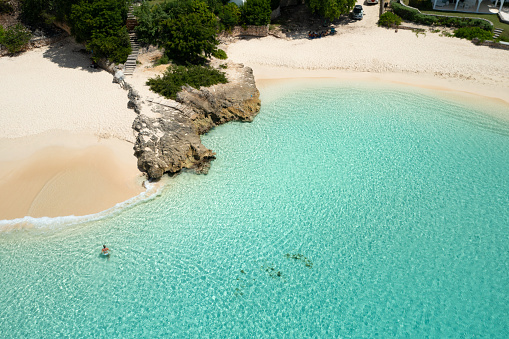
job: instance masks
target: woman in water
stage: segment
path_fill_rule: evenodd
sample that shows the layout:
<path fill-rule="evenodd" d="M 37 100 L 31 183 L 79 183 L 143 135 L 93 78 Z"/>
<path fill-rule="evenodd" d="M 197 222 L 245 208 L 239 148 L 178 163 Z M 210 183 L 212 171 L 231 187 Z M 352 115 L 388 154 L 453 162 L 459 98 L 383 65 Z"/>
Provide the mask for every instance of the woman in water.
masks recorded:
<path fill-rule="evenodd" d="M 106 245 L 103 245 L 102 252 L 102 254 L 107 255 L 109 254 L 109 248 L 106 247 Z"/>

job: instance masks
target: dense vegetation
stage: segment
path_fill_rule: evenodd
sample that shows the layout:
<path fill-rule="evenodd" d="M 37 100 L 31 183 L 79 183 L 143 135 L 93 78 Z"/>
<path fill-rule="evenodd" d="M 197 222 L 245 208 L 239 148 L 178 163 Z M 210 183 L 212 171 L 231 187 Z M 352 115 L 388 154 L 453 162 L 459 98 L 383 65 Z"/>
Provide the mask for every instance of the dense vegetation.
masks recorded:
<path fill-rule="evenodd" d="M 14 54 L 20 52 L 27 45 L 30 40 L 31 36 L 31 32 L 25 27 L 19 23 L 4 30 L 0 24 L 0 44 L 6 47 L 9 53 Z"/>
<path fill-rule="evenodd" d="M 6 0 L 0 0 L 0 14 L 12 14 L 14 11 L 14 7 Z"/>
<path fill-rule="evenodd" d="M 270 23 L 271 7 L 271 0 L 247 0 L 241 8 L 242 16 L 242 23 L 248 25 L 266 25 Z"/>
<path fill-rule="evenodd" d="M 241 22 L 241 16 L 242 14 L 240 8 L 234 3 L 227 3 L 226 5 L 222 6 L 218 9 L 217 15 L 220 20 L 220 30 L 226 30 L 231 29 L 235 26 Z"/>
<path fill-rule="evenodd" d="M 307 5 L 313 13 L 318 14 L 329 20 L 333 20 L 338 18 L 342 15 L 350 12 L 356 3 L 356 0 L 306 0 Z"/>
<path fill-rule="evenodd" d="M 198 89 L 203 86 L 209 86 L 219 83 L 226 83 L 227 79 L 221 71 L 205 66 L 208 57 L 213 56 L 219 59 L 227 59 L 227 54 L 216 47 L 219 43 L 216 37 L 220 29 L 228 29 L 238 24 L 242 19 L 242 11 L 235 3 L 225 3 L 221 0 L 183 0 L 185 1 L 171 2 L 167 1 L 155 4 L 144 3 L 135 10 L 139 25 L 135 28 L 139 41 L 158 46 L 164 49 L 165 55 L 160 59 L 160 63 L 172 63 L 162 77 L 152 78 L 147 83 L 151 90 L 168 98 L 175 98 L 182 86 L 187 85 Z"/>
<path fill-rule="evenodd" d="M 164 48 L 167 56 L 176 62 L 184 64 L 187 62 L 197 64 L 203 63 L 206 57 L 211 55 L 217 48 L 218 42 L 216 38 L 218 30 L 218 22 L 216 17 L 205 2 L 190 0 L 191 1 L 173 2 L 166 2 L 152 6 L 146 3 L 137 8 L 135 12 L 139 24 L 136 28 L 136 32 L 139 40 L 145 43 L 159 46 Z"/>
<path fill-rule="evenodd" d="M 172 59 L 180 63 L 202 64 L 217 48 L 218 42 L 216 38 L 218 21 L 215 16 L 209 9 L 206 3 L 198 1 L 190 1 L 181 3 L 171 3 L 176 5 L 171 8 L 170 17 L 159 25 L 158 43 Z"/>
<path fill-rule="evenodd" d="M 124 63 L 131 51 L 127 29 L 125 25 L 128 9 L 125 0 L 83 0 L 72 6 L 69 20 L 72 29 L 72 33 L 78 42 L 84 42 L 88 48 L 93 54 L 94 59 L 105 57 L 116 63 Z"/>
<path fill-rule="evenodd" d="M 420 10 L 432 10 L 433 8 L 433 2 L 430 0 L 409 0 L 409 6 L 416 8 Z"/>
<path fill-rule="evenodd" d="M 418 10 L 406 7 L 394 1 L 391 4 L 393 12 L 405 20 L 426 25 L 436 25 L 461 28 L 464 27 L 478 27 L 486 31 L 492 31 L 492 26 L 485 20 L 469 18 L 451 17 L 429 15 L 421 14 Z"/>
<path fill-rule="evenodd" d="M 151 90 L 162 95 L 167 98 L 175 99 L 178 92 L 181 91 L 181 87 L 185 85 L 198 89 L 202 86 L 207 87 L 219 83 L 226 83 L 228 82 L 225 76 L 221 71 L 208 67 L 191 65 L 189 66 L 170 66 L 163 75 L 163 77 L 158 77 L 150 79 L 147 82 Z"/>
<path fill-rule="evenodd" d="M 114 62 L 120 63 L 125 61 L 130 52 L 130 45 L 125 23 L 127 16 L 128 2 L 124 0 L 23 0 L 21 8 L 23 22 L 33 26 L 43 25 L 56 20 L 69 24 L 77 41 L 85 43 L 88 50 L 92 52 L 93 59 L 105 57 Z"/>
<path fill-rule="evenodd" d="M 454 32 L 454 36 L 459 38 L 471 40 L 477 37 L 480 41 L 491 40 L 493 37 L 492 33 L 489 31 L 484 30 L 478 27 L 464 27 L 462 28 L 456 29 Z"/>
<path fill-rule="evenodd" d="M 397 26 L 401 24 L 402 20 L 399 16 L 391 12 L 386 12 L 381 15 L 381 16 L 378 22 L 379 27 L 380 26 L 387 27 Z"/>
<path fill-rule="evenodd" d="M 183 64 L 187 63 L 198 64 L 203 63 L 206 57 L 216 54 L 218 42 L 216 38 L 217 34 L 220 30 L 228 30 L 237 25 L 265 25 L 270 22 L 271 6 L 271 0 L 247 0 L 245 4 L 239 8 L 235 3 L 230 3 L 226 0 L 185 0 L 173 2 L 167 1 L 153 5 L 144 3 L 134 11 L 139 24 L 136 28 L 138 39 L 142 42 L 163 47 L 168 57 L 178 63 Z"/>

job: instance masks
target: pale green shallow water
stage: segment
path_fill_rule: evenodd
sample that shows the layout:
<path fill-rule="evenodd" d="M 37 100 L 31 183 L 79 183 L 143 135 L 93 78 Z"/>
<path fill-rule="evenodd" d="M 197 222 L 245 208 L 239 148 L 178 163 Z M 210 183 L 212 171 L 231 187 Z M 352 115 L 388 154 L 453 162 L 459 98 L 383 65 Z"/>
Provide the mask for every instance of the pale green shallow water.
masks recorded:
<path fill-rule="evenodd" d="M 384 91 L 364 85 L 327 84 L 323 87 L 296 88 L 279 99 L 270 88 L 261 93 L 265 106 L 252 124 L 230 123 L 203 137 L 204 144 L 218 152 L 207 177 L 185 173 L 172 180 L 159 197 L 124 209 L 100 220 L 56 228 L 57 220 L 41 222 L 43 228 L 0 233 L 0 336 L 10 338 L 95 337 L 99 335 L 118 338 L 189 337 L 475 337 L 507 338 L 509 331 L 509 124 L 463 105 L 440 99 L 430 92 L 387 87 Z M 104 242 L 112 249 L 111 259 L 100 258 L 99 251 Z"/>

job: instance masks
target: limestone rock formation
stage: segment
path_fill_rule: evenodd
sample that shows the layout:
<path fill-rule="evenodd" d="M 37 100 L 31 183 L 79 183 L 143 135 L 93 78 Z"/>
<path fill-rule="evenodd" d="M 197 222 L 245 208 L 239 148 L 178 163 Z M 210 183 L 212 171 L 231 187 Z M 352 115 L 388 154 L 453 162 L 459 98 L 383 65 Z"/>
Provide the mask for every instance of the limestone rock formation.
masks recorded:
<path fill-rule="evenodd" d="M 152 110 L 158 117 L 153 119 L 141 113 L 134 121 L 133 128 L 138 134 L 134 148 L 138 161 L 138 166 L 141 171 L 146 172 L 151 179 L 158 179 L 165 173 L 174 174 L 185 168 L 195 170 L 200 173 L 206 173 L 210 166 L 210 161 L 215 158 L 215 153 L 202 145 L 199 135 L 205 133 L 215 126 L 231 121 L 252 121 L 260 109 L 259 92 L 256 87 L 253 74 L 251 69 L 238 64 L 230 64 L 226 73 L 229 84 L 220 84 L 198 90 L 186 86 L 177 96 L 177 101 L 172 104 L 154 104 Z"/>

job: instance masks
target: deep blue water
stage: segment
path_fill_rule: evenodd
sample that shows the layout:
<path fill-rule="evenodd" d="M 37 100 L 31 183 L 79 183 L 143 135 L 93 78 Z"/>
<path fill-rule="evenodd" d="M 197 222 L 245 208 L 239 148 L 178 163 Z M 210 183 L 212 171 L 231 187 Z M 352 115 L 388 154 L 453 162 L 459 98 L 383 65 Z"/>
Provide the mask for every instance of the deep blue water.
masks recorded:
<path fill-rule="evenodd" d="M 262 110 L 253 123 L 228 123 L 203 137 L 204 144 L 218 153 L 207 176 L 184 173 L 169 181 L 159 196 L 97 220 L 55 228 L 47 221 L 45 227 L 0 233 L 0 336 L 11 338 L 94 337 L 98 335 L 120 338 L 189 337 L 470 337 L 508 338 L 509 332 L 509 123 L 492 112 L 505 114 L 507 107 L 491 106 L 488 113 L 428 91 L 388 86 L 384 89 L 362 85 L 328 84 L 299 86 L 278 96 L 276 89 L 264 89 Z M 113 250 L 108 260 L 98 254 L 103 243 Z"/>

